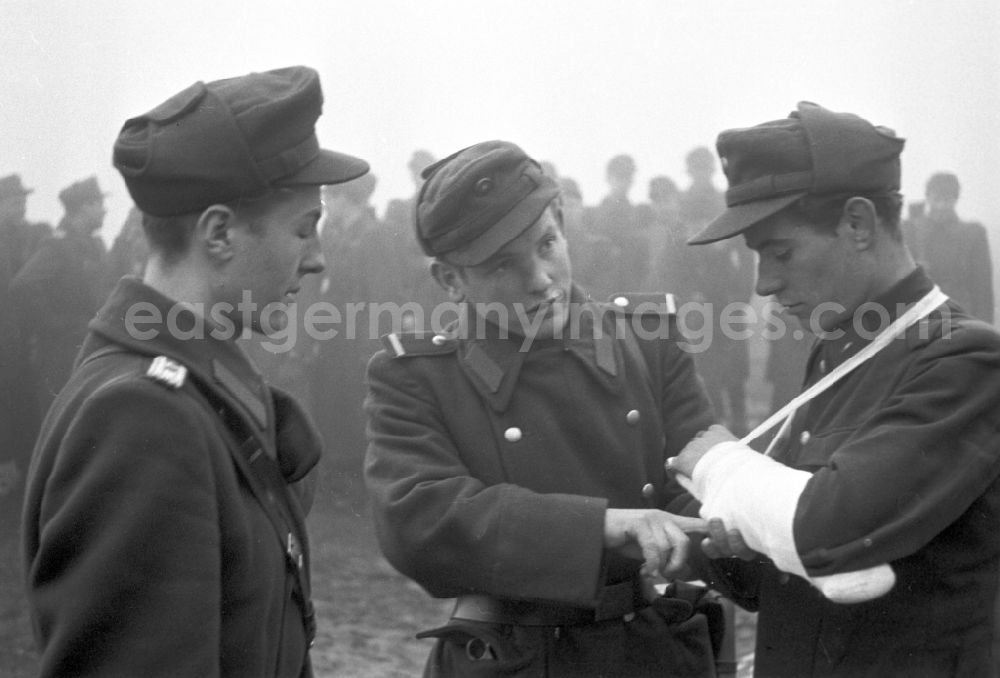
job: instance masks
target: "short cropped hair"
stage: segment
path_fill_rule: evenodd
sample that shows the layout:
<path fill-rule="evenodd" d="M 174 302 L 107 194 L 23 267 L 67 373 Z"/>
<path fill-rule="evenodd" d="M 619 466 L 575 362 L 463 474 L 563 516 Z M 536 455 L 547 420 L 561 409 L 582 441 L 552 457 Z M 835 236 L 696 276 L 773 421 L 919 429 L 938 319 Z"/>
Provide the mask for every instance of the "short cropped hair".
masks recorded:
<path fill-rule="evenodd" d="M 151 252 L 159 257 L 169 266 L 179 261 L 189 251 L 193 234 L 201 212 L 175 216 L 161 217 L 150 215 L 144 213 L 142 217 L 142 227 Z"/>
<path fill-rule="evenodd" d="M 175 264 L 189 252 L 196 225 L 203 211 L 199 211 L 182 215 L 163 217 L 159 217 L 143 213 L 142 221 L 143 230 L 152 253 L 160 257 L 167 266 Z M 234 200 L 224 205 L 240 216 L 246 218 L 253 233 L 260 234 L 260 225 L 258 218 L 265 208 L 271 204 L 267 199 L 287 190 L 279 188 L 259 198 Z"/>

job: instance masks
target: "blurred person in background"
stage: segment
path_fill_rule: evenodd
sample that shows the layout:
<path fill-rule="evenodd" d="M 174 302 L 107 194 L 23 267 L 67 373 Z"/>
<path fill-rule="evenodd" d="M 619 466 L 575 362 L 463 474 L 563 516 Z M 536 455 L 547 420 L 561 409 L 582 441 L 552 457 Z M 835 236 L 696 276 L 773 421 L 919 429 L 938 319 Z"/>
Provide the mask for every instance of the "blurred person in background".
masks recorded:
<path fill-rule="evenodd" d="M 621 154 L 610 159 L 607 164 L 605 177 L 608 185 L 608 193 L 599 204 L 588 209 L 586 215 L 584 237 L 575 255 L 579 264 L 579 281 L 596 298 L 604 298 L 617 291 L 640 291 L 645 278 L 648 255 L 645 241 L 646 235 L 635 206 L 628 198 L 635 181 L 636 165 L 631 155 Z"/>
<path fill-rule="evenodd" d="M 686 313 L 691 332 L 706 338 L 696 351 L 695 362 L 717 413 L 730 429 L 741 434 L 747 430 L 747 383 L 750 373 L 749 341 L 738 333 L 746 329 L 746 325 L 726 323 L 727 309 L 748 308 L 753 289 L 753 255 L 741 241 L 725 240 L 700 248 L 686 247 L 684 256 L 687 262 L 687 293 L 681 303 L 693 303 L 692 313 Z M 707 147 L 695 147 L 685 158 L 691 184 L 681 197 L 681 220 L 685 231 L 692 234 L 700 231 L 724 211 L 725 203 L 722 193 L 713 185 L 717 162 Z"/>
<path fill-rule="evenodd" d="M 926 183 L 924 211 L 906 224 L 906 238 L 914 257 L 950 297 L 974 315 L 990 323 L 994 321 L 993 267 L 988 237 L 985 229 L 981 223 L 961 221 L 955 209 L 960 195 L 960 184 L 956 175 L 948 172 L 940 172 L 931 176 Z"/>
<path fill-rule="evenodd" d="M 435 156 L 427 149 L 418 149 L 413 152 L 407 166 L 415 188 L 414 194 L 404 199 L 392 199 L 387 206 L 384 219 L 384 235 L 380 241 L 386 246 L 381 261 L 394 263 L 376 267 L 368 272 L 375 284 L 386 293 L 382 298 L 398 303 L 415 302 L 422 310 L 422 318 L 410 313 L 404 314 L 405 330 L 429 329 L 431 313 L 437 304 L 446 301 L 446 297 L 428 274 L 430 259 L 421 252 L 414 239 L 416 205 L 417 195 L 424 181 L 421 174 L 425 168 L 435 162 Z"/>
<path fill-rule="evenodd" d="M 690 264 L 692 254 L 686 246 L 686 237 L 680 217 L 680 192 L 675 182 L 666 176 L 656 176 L 650 180 L 648 188 L 649 202 L 640 206 L 640 218 L 648 225 L 644 228 L 648 231 L 648 273 L 644 290 L 662 290 L 674 294 L 680 303 L 690 300 L 694 279 Z"/>
<path fill-rule="evenodd" d="M 142 213 L 134 204 L 130 209 L 124 222 L 113 242 L 108 254 L 107 288 L 110 290 L 122 276 L 129 275 L 141 277 L 145 269 L 146 261 L 149 254 L 149 247 L 142 229 Z"/>
<path fill-rule="evenodd" d="M 28 340 L 11 289 L 11 285 L 17 273 L 52 231 L 48 224 L 29 222 L 26 218 L 28 197 L 33 190 L 23 186 L 20 175 L 12 174 L 0 178 L 0 438 L 3 442 L 0 458 L 0 500 L 8 499 L 13 504 L 20 500 L 19 491 L 39 422 L 35 378 L 31 366 Z"/>
<path fill-rule="evenodd" d="M 311 385 L 312 403 L 324 438 L 331 452 L 330 460 L 347 468 L 358 477 L 365 448 L 364 420 L 361 405 L 365 394 L 364 375 L 366 362 L 376 350 L 378 333 L 370 327 L 371 304 L 398 292 L 389 281 L 396 282 L 395 274 L 403 263 L 390 257 L 399 247 L 388 241 L 387 231 L 369 201 L 377 185 L 377 178 L 370 173 L 352 181 L 324 188 L 324 198 L 327 214 L 319 236 L 324 256 L 331 264 L 323 274 L 314 278 L 319 284 L 316 300 L 333 304 L 345 320 L 337 329 L 337 335 L 314 343 L 315 357 L 306 376 Z M 353 327 L 347 324 L 349 314 L 357 320 Z M 361 309 L 355 315 L 348 306 L 352 304 Z"/>
<path fill-rule="evenodd" d="M 64 214 L 53 235 L 40 244 L 37 250 L 18 272 L 12 283 L 12 290 L 31 355 L 30 363 L 35 375 L 36 398 L 40 412 L 45 412 L 70 375 L 73 365 L 87 332 L 87 326 L 106 296 L 107 251 L 103 241 L 96 233 L 102 228 L 106 211 L 104 202 L 106 195 L 100 188 L 95 175 L 74 183 L 62 190 L 58 196 L 64 208 Z"/>

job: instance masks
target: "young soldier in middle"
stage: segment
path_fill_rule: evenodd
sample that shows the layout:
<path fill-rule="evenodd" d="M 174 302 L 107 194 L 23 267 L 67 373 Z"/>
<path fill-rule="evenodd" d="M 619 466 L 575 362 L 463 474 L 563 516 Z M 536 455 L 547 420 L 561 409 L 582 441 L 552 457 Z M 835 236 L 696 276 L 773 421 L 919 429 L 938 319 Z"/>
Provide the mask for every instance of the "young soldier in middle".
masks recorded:
<path fill-rule="evenodd" d="M 459 308 L 458 320 L 441 333 L 390 335 L 369 365 L 367 486 L 371 494 L 378 537 L 389 562 L 437 597 L 459 598 L 450 623 L 421 636 L 437 638 L 425 675 L 640 676 L 715 675 L 706 616 L 676 594 L 657 598 L 644 583 L 656 575 L 673 576 L 682 569 L 688 547 L 686 532 L 703 530 L 703 522 L 665 512 L 672 498 L 679 509 L 688 499 L 664 473 L 664 462 L 712 420 L 711 410 L 672 317 L 672 303 L 666 295 L 622 295 L 609 304 L 594 303 L 573 283 L 556 183 L 515 144 L 495 140 L 471 146 L 427 168 L 417 205 L 417 237 L 425 253 L 435 259 L 430 272 Z"/>

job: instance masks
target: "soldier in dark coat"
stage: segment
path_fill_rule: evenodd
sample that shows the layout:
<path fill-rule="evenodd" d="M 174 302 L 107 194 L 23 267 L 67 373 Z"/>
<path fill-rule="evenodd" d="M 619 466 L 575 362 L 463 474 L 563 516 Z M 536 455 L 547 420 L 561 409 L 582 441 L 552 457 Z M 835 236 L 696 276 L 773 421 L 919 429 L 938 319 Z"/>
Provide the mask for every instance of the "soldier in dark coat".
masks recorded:
<path fill-rule="evenodd" d="M 286 315 L 265 310 L 294 296 L 304 276 L 324 269 L 316 228 L 322 213 L 319 185 L 347 181 L 368 171 L 365 161 L 320 148 L 313 129 L 323 101 L 317 72 L 299 66 L 191 86 L 145 114 L 126 121 L 115 144 L 113 159 L 143 217 L 152 253 L 143 278 L 124 277 L 92 323 L 75 372 L 47 416 L 29 473 L 23 527 L 23 548 L 28 598 L 43 676 L 311 676 L 308 649 L 316 627 L 309 595 L 309 555 L 303 515 L 309 506 L 309 472 L 320 456 L 319 439 L 303 410 L 288 395 L 269 387 L 233 339 L 244 331 L 280 331 Z"/>
<path fill-rule="evenodd" d="M 584 223 L 584 230 L 575 250 L 580 264 L 580 280 L 593 294 L 603 297 L 617 291 L 640 291 L 647 275 L 648 259 L 647 222 L 641 219 L 640 213 L 628 197 L 635 180 L 636 166 L 632 156 L 620 154 L 607 161 L 606 175 L 609 191 L 599 204 L 587 210 Z"/>
<path fill-rule="evenodd" d="M 6 496 L 16 499 L 20 481 L 25 471 L 39 421 L 33 374 L 29 360 L 28 344 L 11 291 L 11 285 L 17 273 L 38 247 L 52 233 L 48 224 L 28 222 L 26 218 L 27 196 L 33 191 L 23 186 L 19 175 L 14 174 L 0 178 L 0 438 L 3 442 L 0 458 L 0 499 Z"/>
<path fill-rule="evenodd" d="M 104 197 L 96 178 L 92 176 L 70 185 L 58 194 L 66 212 L 52 237 L 41 243 L 38 249 L 21 268 L 12 283 L 12 291 L 30 351 L 30 360 L 35 378 L 36 398 L 41 412 L 45 412 L 57 393 L 67 381 L 87 331 L 87 326 L 106 296 L 106 247 L 97 234 L 103 224 L 105 214 Z"/>
<path fill-rule="evenodd" d="M 391 265 L 381 265 L 368 271 L 373 293 L 373 300 L 389 301 L 401 304 L 416 304 L 418 308 L 403 313 L 402 317 L 408 330 L 416 329 L 425 330 L 430 327 L 430 318 L 435 306 L 446 301 L 445 295 L 428 274 L 429 260 L 420 249 L 413 236 L 415 226 L 416 204 L 417 195 L 423 182 L 422 171 L 436 160 L 434 155 L 425 149 L 418 149 L 413 152 L 407 166 L 415 187 L 415 193 L 406 199 L 393 199 L 388 203 L 383 220 L 383 226 L 370 245 L 378 249 L 380 262 L 392 262 Z"/>
<path fill-rule="evenodd" d="M 129 275 L 142 277 L 149 252 L 148 244 L 142 229 L 142 212 L 134 205 L 129 211 L 127 216 L 109 251 L 106 275 L 106 286 L 109 291 L 122 276 Z"/>
<path fill-rule="evenodd" d="M 757 454 L 718 426 L 699 436 L 671 464 L 690 484 L 712 526 L 704 575 L 742 605 L 758 612 L 755 672 L 761 676 L 934 676 L 990 676 L 995 662 L 990 649 L 1000 556 L 1000 335 L 947 298 L 911 257 L 900 234 L 900 161 L 903 139 L 856 116 L 803 102 L 789 118 L 721 133 L 717 142 L 729 178 L 728 210 L 693 240 L 698 244 L 741 235 L 759 255 L 757 293 L 773 296 L 819 337 L 807 364 L 805 383 L 823 390 L 793 413 L 770 455 Z"/>
<path fill-rule="evenodd" d="M 715 675 L 705 617 L 675 595 L 656 597 L 643 583 L 658 572 L 675 573 L 685 558 L 685 531 L 702 527 L 662 510 L 683 493 L 667 479 L 661 462 L 713 417 L 688 355 L 682 350 L 666 296 L 618 296 L 613 304 L 594 303 L 573 283 L 559 207 L 558 185 L 515 144 L 497 141 L 476 144 L 432 166 L 418 202 L 417 231 L 423 251 L 436 258 L 431 272 L 455 304 L 457 320 L 439 334 L 390 334 L 368 367 L 370 389 L 366 404 L 370 440 L 365 470 L 379 542 L 389 562 L 436 597 L 459 597 L 450 623 L 420 636 L 437 638 L 425 675 L 626 676 Z"/>
<path fill-rule="evenodd" d="M 960 185 L 957 177 L 951 173 L 942 172 L 930 176 L 925 187 L 925 214 L 907 223 L 906 238 L 914 257 L 949 296 L 973 315 L 991 323 L 994 319 L 993 269 L 988 237 L 985 229 L 981 223 L 962 221 L 957 214 L 956 206 L 960 193 Z"/>
<path fill-rule="evenodd" d="M 683 316 L 692 336 L 696 365 L 715 408 L 720 417 L 732 431 L 742 434 L 747 423 L 746 387 L 749 376 L 749 343 L 737 333 L 727 330 L 726 320 L 732 302 L 745 309 L 749 303 L 753 285 L 753 255 L 742 243 L 726 240 L 699 248 L 684 247 L 689 278 L 684 290 L 679 290 Z M 691 234 L 698 232 L 722 213 L 725 207 L 724 199 L 713 182 L 716 166 L 715 160 L 708 148 L 696 147 L 686 156 L 686 167 L 692 183 L 681 197 L 681 219 L 684 230 Z"/>
<path fill-rule="evenodd" d="M 396 266 L 406 264 L 391 258 L 391 251 L 378 246 L 384 242 L 381 223 L 369 201 L 376 186 L 376 178 L 370 173 L 356 180 L 327 188 L 323 193 L 328 214 L 320 235 L 320 241 L 326 260 L 338 263 L 316 279 L 320 286 L 317 299 L 334 305 L 346 316 L 357 318 L 357 325 L 352 331 L 346 327 L 335 336 L 315 343 L 315 358 L 303 376 L 311 384 L 312 399 L 322 433 L 330 448 L 332 460 L 344 464 L 357 474 L 365 451 L 364 419 L 361 406 L 366 390 L 364 382 L 365 366 L 377 347 L 379 332 L 370 330 L 368 311 L 372 302 L 385 301 L 377 296 L 387 292 L 376 285 L 384 270 L 391 279 Z M 362 309 L 356 314 L 351 307 Z"/>
<path fill-rule="evenodd" d="M 30 222 L 26 218 L 27 197 L 34 191 L 23 186 L 19 175 L 13 174 L 0 178 L 0 240 L 11 271 L 15 275 L 37 249 L 41 243 L 51 235 L 51 227 L 45 223 Z"/>

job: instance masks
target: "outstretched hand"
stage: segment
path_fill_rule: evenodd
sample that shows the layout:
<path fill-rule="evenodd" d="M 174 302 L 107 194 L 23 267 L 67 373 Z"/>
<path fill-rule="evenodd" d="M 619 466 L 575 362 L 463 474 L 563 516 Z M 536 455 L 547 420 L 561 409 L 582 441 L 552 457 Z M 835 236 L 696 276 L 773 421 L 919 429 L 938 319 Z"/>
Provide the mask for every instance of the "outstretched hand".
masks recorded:
<path fill-rule="evenodd" d="M 681 572 L 685 566 L 690 546 L 688 532 L 707 532 L 707 522 L 701 519 L 675 515 L 657 509 L 606 509 L 604 528 L 604 547 L 618 551 L 625 556 L 643 560 L 641 574 L 645 577 L 662 576 L 669 579 Z"/>

